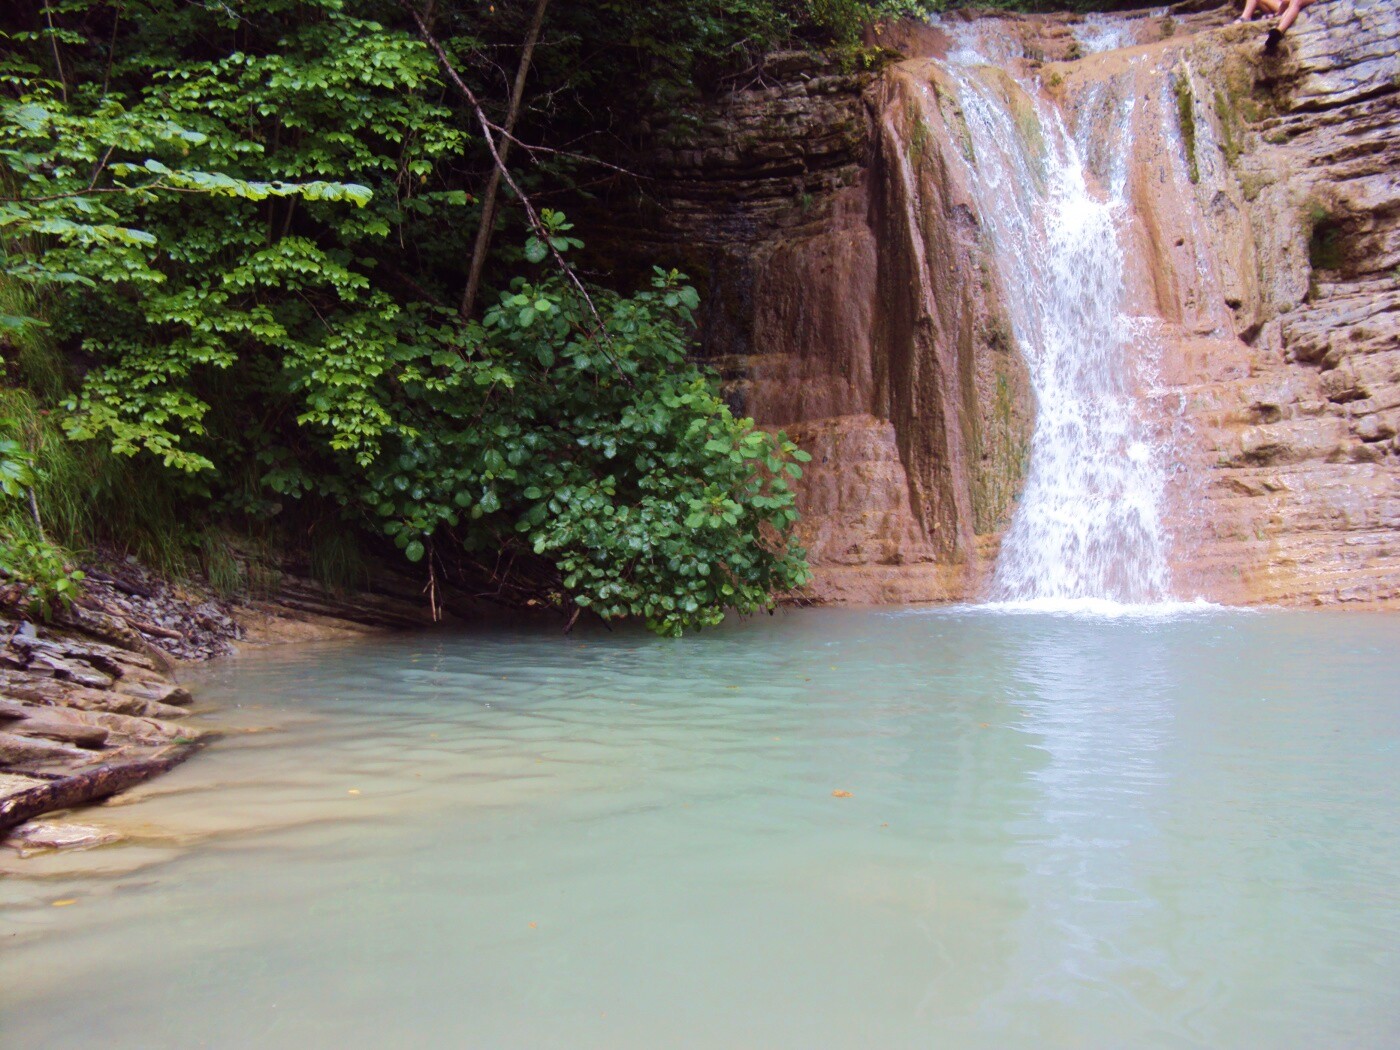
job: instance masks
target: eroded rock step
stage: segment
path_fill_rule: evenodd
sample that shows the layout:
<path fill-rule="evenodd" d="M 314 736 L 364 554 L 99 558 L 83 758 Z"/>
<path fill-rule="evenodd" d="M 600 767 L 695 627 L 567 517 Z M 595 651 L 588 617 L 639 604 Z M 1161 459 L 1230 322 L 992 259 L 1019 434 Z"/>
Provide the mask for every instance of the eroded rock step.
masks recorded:
<path fill-rule="evenodd" d="M 0 619 L 0 631 L 6 642 L 0 650 L 0 835 L 5 835 L 38 814 L 96 801 L 172 767 L 209 739 L 210 733 L 183 724 L 191 694 L 169 677 L 173 664 L 157 653 L 98 640 L 75 630 Z M 56 844 L 93 844 L 88 837 L 59 835 Z M 117 640 L 129 640 L 123 632 L 111 631 Z"/>

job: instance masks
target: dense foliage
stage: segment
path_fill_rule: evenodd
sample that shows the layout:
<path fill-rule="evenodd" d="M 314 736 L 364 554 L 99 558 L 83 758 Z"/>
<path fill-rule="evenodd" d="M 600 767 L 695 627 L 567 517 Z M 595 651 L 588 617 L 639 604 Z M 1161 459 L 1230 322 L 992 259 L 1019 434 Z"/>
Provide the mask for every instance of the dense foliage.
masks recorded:
<path fill-rule="evenodd" d="M 697 295 L 680 274 L 661 270 L 642 291 L 580 284 L 553 257 L 581 246 L 561 214 L 547 210 L 528 244 L 516 210 L 506 209 L 493 248 L 485 310 L 465 319 L 453 309 L 490 162 L 470 113 L 449 90 L 439 62 L 395 5 L 368 0 L 249 0 L 206 7 L 172 0 L 63 0 L 7 17 L 0 69 L 0 317 L 8 391 L 0 440 L 0 596 L 43 610 L 81 583 L 60 545 L 129 540 L 148 523 L 125 503 L 180 508 L 162 517 L 162 541 L 206 546 L 213 522 L 249 535 L 358 537 L 397 546 L 435 594 L 440 583 L 467 584 L 506 601 L 591 609 L 607 618 L 638 616 L 666 634 L 720 620 L 726 607 L 752 611 L 807 580 L 788 481 L 804 453 L 728 412 L 713 377 L 686 359 Z M 606 66 L 583 55 L 622 31 L 629 60 L 664 61 L 682 33 L 695 33 L 689 64 L 672 69 L 673 83 L 757 45 L 833 37 L 871 11 L 857 0 L 703 0 L 679 5 L 664 22 L 644 4 L 561 3 L 537 77 L 550 88 L 522 125 L 539 143 L 595 103 Z M 500 118 L 502 68 L 529 5 L 460 3 L 438 11 L 446 52 Z M 571 153 L 530 154 L 520 180 L 531 192 L 569 183 L 586 160 Z M 89 508 L 49 515 L 46 502 Z"/>
<path fill-rule="evenodd" d="M 7 7 L 0 26 L 0 601 L 47 613 L 82 586 L 73 550 L 101 545 L 131 552 L 169 574 L 197 571 L 231 589 L 250 584 L 250 550 L 301 550 L 320 575 L 354 583 L 362 549 L 402 552 L 434 600 L 448 583 L 511 602 L 642 618 L 664 633 L 718 621 L 726 607 L 754 610 L 807 580 L 789 482 L 804 454 L 729 413 L 714 377 L 686 359 L 697 295 L 682 275 L 659 268 L 650 287 L 621 289 L 567 268 L 583 237 L 554 208 L 626 178 L 598 159 L 625 155 L 652 113 L 761 79 L 764 53 L 795 46 L 858 49 L 863 26 L 878 18 L 957 5 L 955 0 L 682 0 L 657 6 L 621 0 L 227 0 L 33 0 Z M 516 145 L 499 210 L 482 120 L 510 124 Z M 469 255 L 484 274 L 485 295 L 464 294 Z M 515 82 L 528 87 L 520 113 L 510 102 Z M 527 219 L 516 189 L 541 202 Z"/>

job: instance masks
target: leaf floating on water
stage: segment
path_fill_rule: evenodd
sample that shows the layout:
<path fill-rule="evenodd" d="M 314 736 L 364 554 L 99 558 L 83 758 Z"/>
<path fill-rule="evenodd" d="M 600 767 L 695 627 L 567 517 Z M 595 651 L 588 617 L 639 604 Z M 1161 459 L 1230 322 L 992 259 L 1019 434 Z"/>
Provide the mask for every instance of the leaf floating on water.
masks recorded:
<path fill-rule="evenodd" d="M 528 923 L 529 928 L 533 929 L 537 929 L 537 923 L 532 921 Z"/>
<path fill-rule="evenodd" d="M 73 898 L 66 898 L 53 901 L 51 906 L 56 907 L 62 907 L 72 905 L 77 903 L 77 899 Z"/>
<path fill-rule="evenodd" d="M 849 791 L 841 789 L 837 789 L 832 792 L 832 797 L 839 798 L 848 798 L 853 797 L 853 793 Z"/>
<path fill-rule="evenodd" d="M 360 789 L 349 789 L 347 794 L 353 796 L 357 796 L 361 794 Z"/>

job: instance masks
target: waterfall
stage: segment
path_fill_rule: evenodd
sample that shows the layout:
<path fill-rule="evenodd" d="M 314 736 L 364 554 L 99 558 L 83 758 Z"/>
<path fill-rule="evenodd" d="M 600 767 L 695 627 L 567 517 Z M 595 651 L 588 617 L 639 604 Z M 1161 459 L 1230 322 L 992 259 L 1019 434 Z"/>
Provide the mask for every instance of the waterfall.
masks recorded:
<path fill-rule="evenodd" d="M 1150 324 L 1127 314 L 1121 226 L 1129 212 L 1125 202 L 1126 158 L 1131 148 L 1131 101 L 1090 100 L 1092 115 L 1077 138 L 1033 83 L 988 62 L 983 53 L 1002 42 L 964 35 L 946 64 L 956 119 L 967 129 L 963 152 L 976 198 L 984 237 L 997 268 L 1015 340 L 1028 366 L 1037 404 L 1028 478 L 997 562 L 991 596 L 998 601 L 1061 607 L 1105 601 L 1131 605 L 1158 603 L 1170 597 L 1168 543 L 1162 515 L 1168 460 L 1148 421 L 1140 392 L 1151 382 L 1156 356 Z"/>

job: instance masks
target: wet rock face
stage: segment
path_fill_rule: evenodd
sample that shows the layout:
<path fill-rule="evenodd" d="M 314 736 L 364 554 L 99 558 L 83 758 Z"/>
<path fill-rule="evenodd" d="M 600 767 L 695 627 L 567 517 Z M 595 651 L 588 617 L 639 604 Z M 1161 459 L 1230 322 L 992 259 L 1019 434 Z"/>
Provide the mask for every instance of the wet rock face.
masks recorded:
<path fill-rule="evenodd" d="M 1322 603 L 1400 601 L 1400 559 L 1394 543 L 1400 523 L 1400 462 L 1395 441 L 1400 388 L 1400 9 L 1382 0 L 1327 0 L 1308 9 L 1274 55 L 1262 49 L 1268 24 L 1228 25 L 1227 6 L 1177 18 L 1173 33 L 1136 32 L 1136 46 L 1043 65 L 1039 75 L 1072 123 L 1108 98 L 1131 110 L 1127 283 L 1134 313 L 1150 320 L 1160 360 L 1158 381 L 1141 398 L 1178 468 L 1170 488 L 1167 521 L 1174 538 L 1174 590 L 1230 602 Z"/>
<path fill-rule="evenodd" d="M 973 593 L 988 566 L 987 539 L 1005 525 L 1023 470 L 1031 413 L 1024 367 L 1011 348 L 975 236 L 969 237 L 969 196 L 941 152 L 957 142 L 922 132 L 921 90 L 895 72 L 877 79 L 789 55 L 766 70 L 763 82 L 716 103 L 680 128 L 656 130 L 656 139 L 686 140 L 684 150 L 661 145 L 631 163 L 650 174 L 651 212 L 639 218 L 645 239 L 627 238 L 634 250 L 677 261 L 703 285 L 702 354 L 720 369 L 736 407 L 766 426 L 785 429 L 815 455 L 799 488 L 802 538 L 810 550 L 818 597 L 855 601 L 947 600 Z"/>
<path fill-rule="evenodd" d="M 1400 601 L 1400 143 L 1400 8 L 1387 0 L 1326 0 L 1307 9 L 1274 56 L 1262 53 L 1267 23 L 1233 26 L 1234 5 L 1198 4 L 1098 20 L 1115 49 L 1087 55 L 1074 17 L 1004 19 L 1011 44 L 1069 118 L 1106 92 L 1133 103 L 1127 279 L 1134 311 L 1151 322 L 1161 350 L 1160 382 L 1142 394 L 1178 464 L 1169 504 L 1177 593 L 1244 602 Z M 677 260 L 704 285 L 703 345 L 740 409 L 799 438 L 815 457 L 799 492 L 820 597 L 858 601 L 951 600 L 978 596 L 1024 478 L 1034 413 L 1027 375 L 1005 324 L 1000 277 L 983 251 L 979 216 L 953 156 L 964 144 L 931 61 L 949 46 L 941 31 L 907 27 L 889 39 L 911 58 L 870 78 L 789 59 L 762 82 L 700 113 L 701 134 L 675 132 L 691 146 L 649 153 L 653 214 L 629 222 L 649 231 L 642 253 Z"/>
<path fill-rule="evenodd" d="M 1309 7 L 1275 55 L 1262 53 L 1263 25 L 1221 28 L 1166 49 L 1153 65 L 1175 77 L 1191 76 L 1199 180 L 1176 200 L 1159 200 L 1154 212 L 1157 243 L 1148 246 L 1159 286 L 1178 293 L 1172 379 L 1190 429 L 1183 455 L 1196 482 L 1175 507 L 1182 586 L 1224 600 L 1297 604 L 1400 601 L 1400 449 L 1395 442 L 1400 392 L 1400 9 L 1382 0 L 1330 0 Z M 1164 155 L 1181 149 L 1181 141 L 1166 135 L 1155 146 Z"/>
<path fill-rule="evenodd" d="M 1400 459 L 1394 437 L 1400 388 L 1400 9 L 1384 0 L 1330 0 L 1310 6 L 1274 55 L 1262 50 L 1268 21 L 1240 27 L 1226 22 L 1227 7 L 1178 18 L 1173 34 L 1137 33 L 1138 46 L 1044 65 L 1041 77 L 1070 119 L 1093 101 L 1112 97 L 1132 106 L 1128 283 L 1135 313 L 1153 320 L 1160 351 L 1160 382 L 1143 393 L 1143 408 L 1155 418 L 1177 464 L 1168 506 L 1176 592 L 1230 602 L 1324 603 L 1400 601 Z"/>

